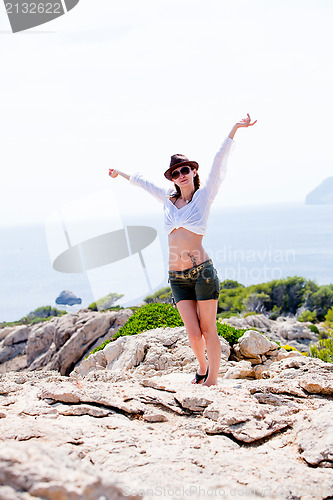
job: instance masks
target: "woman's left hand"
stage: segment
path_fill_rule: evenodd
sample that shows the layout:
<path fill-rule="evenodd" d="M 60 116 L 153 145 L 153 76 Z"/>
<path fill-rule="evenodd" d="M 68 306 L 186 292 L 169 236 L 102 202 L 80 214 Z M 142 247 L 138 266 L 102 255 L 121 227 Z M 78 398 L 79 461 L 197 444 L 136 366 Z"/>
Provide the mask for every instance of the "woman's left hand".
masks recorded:
<path fill-rule="evenodd" d="M 258 121 L 256 120 L 251 123 L 251 119 L 249 114 L 247 114 L 247 117 L 243 119 L 239 122 L 236 123 L 236 126 L 237 128 L 242 127 L 247 127 L 252 126 Z"/>

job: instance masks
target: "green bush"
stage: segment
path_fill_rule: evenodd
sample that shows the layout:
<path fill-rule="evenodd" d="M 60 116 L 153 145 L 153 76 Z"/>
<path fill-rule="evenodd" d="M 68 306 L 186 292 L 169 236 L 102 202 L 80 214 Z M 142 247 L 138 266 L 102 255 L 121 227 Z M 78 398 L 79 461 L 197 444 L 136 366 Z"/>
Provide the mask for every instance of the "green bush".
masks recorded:
<path fill-rule="evenodd" d="M 319 334 L 319 331 L 316 325 L 311 324 L 311 325 L 308 326 L 308 327 L 310 330 L 311 331 L 314 333 Z"/>
<path fill-rule="evenodd" d="M 319 340 L 319 346 L 315 346 L 311 345 L 310 348 L 311 357 L 318 358 L 324 361 L 324 362 L 333 363 L 333 333 L 332 329 L 329 333 L 329 334 L 328 338 L 322 339 Z"/>
<path fill-rule="evenodd" d="M 222 319 L 226 318 L 235 317 L 239 316 L 239 313 L 229 312 L 231 311 L 227 311 L 219 313 L 216 315 L 217 319 Z"/>
<path fill-rule="evenodd" d="M 219 336 L 221 336 L 232 346 L 240 339 L 247 330 L 248 329 L 237 329 L 227 324 L 223 323 L 219 320 L 218 322 L 217 320 L 217 331 Z"/>
<path fill-rule="evenodd" d="M 174 327 L 183 326 L 183 322 L 177 309 L 171 305 L 160 303 L 151 303 L 153 304 L 148 304 L 139 308 L 117 332 L 113 338 L 114 339 L 126 335 L 133 335 L 141 333 L 145 331 L 161 327 L 168 327 L 172 328 Z"/>
<path fill-rule="evenodd" d="M 333 326 L 333 308 L 332 308 L 328 310 L 326 316 L 325 315 L 325 320 L 328 324 Z"/>
<path fill-rule="evenodd" d="M 259 313 L 252 311 L 248 311 L 250 312 L 245 313 L 243 317 L 245 318 L 249 316 L 258 315 Z"/>
<path fill-rule="evenodd" d="M 276 320 L 281 314 L 281 310 L 282 308 L 275 305 L 274 305 L 272 310 L 269 316 L 269 319 L 274 320 Z"/>
<path fill-rule="evenodd" d="M 121 298 L 123 297 L 123 294 L 119 294 L 115 293 L 111 292 L 113 293 L 110 293 L 104 297 L 99 299 L 88 306 L 89 309 L 93 311 L 100 311 L 114 309 L 119 309 L 122 307 L 118 306 L 114 306 L 115 302 L 116 302 Z"/>
<path fill-rule="evenodd" d="M 313 322 L 317 321 L 317 315 L 316 311 L 304 310 L 297 318 L 298 321 L 303 322 Z"/>
<path fill-rule="evenodd" d="M 328 313 L 329 309 L 333 308 L 333 284 L 329 285 L 324 285 L 319 288 L 317 292 L 316 292 L 311 296 L 311 300 L 313 304 L 313 308 L 316 310 L 317 314 L 319 320 L 324 320 L 326 314 Z"/>

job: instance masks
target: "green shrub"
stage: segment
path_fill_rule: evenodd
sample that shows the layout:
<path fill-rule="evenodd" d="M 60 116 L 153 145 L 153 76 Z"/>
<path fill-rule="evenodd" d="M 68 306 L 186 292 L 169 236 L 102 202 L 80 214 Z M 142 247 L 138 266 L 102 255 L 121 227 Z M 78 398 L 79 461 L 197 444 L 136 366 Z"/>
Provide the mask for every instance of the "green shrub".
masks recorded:
<path fill-rule="evenodd" d="M 252 311 L 248 311 L 250 312 L 245 313 L 243 317 L 245 318 L 249 316 L 256 315 L 260 314 L 259 313 Z"/>
<path fill-rule="evenodd" d="M 126 335 L 133 335 L 141 333 L 145 331 L 161 327 L 168 327 L 172 328 L 174 327 L 183 326 L 183 322 L 177 309 L 170 304 L 156 303 L 148 304 L 139 308 L 117 332 L 113 338 L 114 339 Z"/>
<path fill-rule="evenodd" d="M 124 294 L 110 293 L 104 297 L 99 299 L 88 306 L 89 309 L 93 311 L 100 311 L 112 309 L 120 309 L 120 306 L 114 306 L 115 302 L 117 302 L 121 297 L 122 299 L 123 295 Z"/>
<path fill-rule="evenodd" d="M 234 280 L 227 279 L 220 283 L 220 289 L 229 289 L 240 288 L 244 288 L 244 285 L 243 285 L 238 282 Z"/>
<path fill-rule="evenodd" d="M 328 338 L 325 338 L 319 339 L 319 346 L 316 346 L 310 345 L 310 352 L 312 357 L 317 358 L 318 358 L 324 361 L 324 362 L 333 363 L 333 333 L 332 329 L 329 333 L 329 334 Z"/>
<path fill-rule="evenodd" d="M 328 324 L 333 326 L 333 308 L 332 308 L 330 309 L 329 309 L 325 317 L 325 320 Z"/>
<path fill-rule="evenodd" d="M 247 330 L 248 329 L 237 329 L 227 324 L 220 322 L 222 321 L 217 321 L 217 331 L 219 336 L 221 336 L 232 346 L 240 339 Z"/>
<path fill-rule="evenodd" d="M 237 313 L 232 312 L 228 311 L 223 312 L 219 313 L 216 315 L 217 319 L 221 319 L 233 317 L 240 315 Z"/>
<path fill-rule="evenodd" d="M 298 321 L 303 322 L 313 322 L 317 321 L 317 315 L 316 311 L 304 310 L 297 318 Z"/>
<path fill-rule="evenodd" d="M 319 331 L 316 325 L 311 324 L 311 325 L 308 326 L 308 327 L 310 330 L 311 331 L 314 333 L 319 334 Z"/>
<path fill-rule="evenodd" d="M 275 305 L 274 304 L 271 314 L 269 315 L 269 319 L 274 320 L 276 320 L 281 314 L 281 309 L 282 308 Z"/>

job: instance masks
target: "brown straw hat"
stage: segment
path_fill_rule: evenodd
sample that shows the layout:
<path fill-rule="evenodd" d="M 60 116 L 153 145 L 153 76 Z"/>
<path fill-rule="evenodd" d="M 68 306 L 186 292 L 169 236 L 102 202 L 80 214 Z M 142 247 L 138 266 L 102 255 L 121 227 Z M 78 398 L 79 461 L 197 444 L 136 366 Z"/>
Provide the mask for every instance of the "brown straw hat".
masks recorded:
<path fill-rule="evenodd" d="M 171 156 L 171 159 L 169 168 L 164 174 L 164 175 L 167 179 L 172 181 L 171 173 L 176 169 L 182 166 L 188 165 L 196 169 L 200 168 L 198 163 L 194 161 L 190 161 L 185 155 L 180 154 L 176 154 Z"/>

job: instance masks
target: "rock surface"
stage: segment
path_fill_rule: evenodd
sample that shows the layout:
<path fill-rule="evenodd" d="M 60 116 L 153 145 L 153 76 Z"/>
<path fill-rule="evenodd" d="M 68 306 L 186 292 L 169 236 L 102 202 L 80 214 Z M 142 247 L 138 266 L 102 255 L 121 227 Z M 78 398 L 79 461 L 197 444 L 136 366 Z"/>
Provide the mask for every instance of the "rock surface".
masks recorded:
<path fill-rule="evenodd" d="M 333 365 L 300 355 L 274 361 L 272 356 L 264 378 L 256 379 L 254 371 L 259 366 L 248 361 L 227 361 L 227 349 L 221 362 L 219 384 L 210 388 L 191 384 L 196 365 L 184 328 L 152 330 L 136 336 L 119 338 L 78 366 L 69 377 L 60 375 L 57 371 L 30 371 L 6 373 L 0 376 L 0 485 L 0 499 L 22 499 L 40 497 L 50 499 L 109 499 L 141 495 L 145 499 L 167 496 L 173 498 L 220 496 L 227 498 L 272 498 L 326 499 L 333 496 L 333 452 L 332 429 Z M 251 342 L 251 356 L 263 356 L 275 350 L 261 352 L 265 343 L 255 332 L 257 342 Z M 54 468 L 50 460 L 54 451 Z M 264 349 L 275 347 L 268 343 Z"/>

